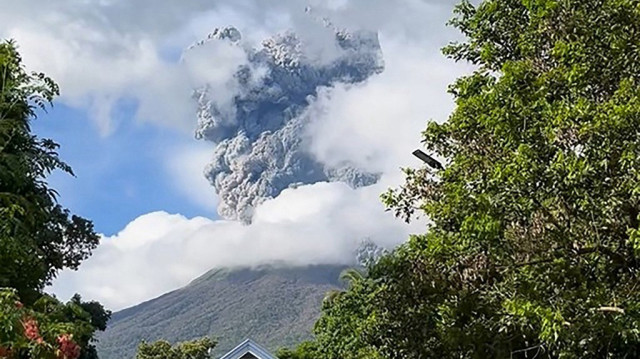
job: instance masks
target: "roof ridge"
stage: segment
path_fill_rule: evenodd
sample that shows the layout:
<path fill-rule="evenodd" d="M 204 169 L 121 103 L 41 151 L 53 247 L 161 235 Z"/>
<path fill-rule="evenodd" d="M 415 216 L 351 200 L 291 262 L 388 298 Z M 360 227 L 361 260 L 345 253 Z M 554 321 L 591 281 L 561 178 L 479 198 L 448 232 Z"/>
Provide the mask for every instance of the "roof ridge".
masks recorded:
<path fill-rule="evenodd" d="M 264 348 L 250 338 L 247 338 L 233 349 L 219 359 L 237 359 L 241 358 L 244 354 L 250 353 L 255 356 L 259 359 L 277 359 Z"/>

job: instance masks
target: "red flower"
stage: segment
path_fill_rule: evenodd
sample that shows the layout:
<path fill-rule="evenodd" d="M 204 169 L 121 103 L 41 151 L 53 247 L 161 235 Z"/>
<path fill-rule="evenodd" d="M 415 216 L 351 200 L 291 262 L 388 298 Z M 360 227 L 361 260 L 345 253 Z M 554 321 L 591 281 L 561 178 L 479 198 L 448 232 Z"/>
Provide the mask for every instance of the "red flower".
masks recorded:
<path fill-rule="evenodd" d="M 57 337 L 57 341 L 59 345 L 59 350 L 58 359 L 77 359 L 80 355 L 80 349 L 79 345 L 75 343 L 72 339 L 72 335 L 68 334 L 63 334 Z"/>
<path fill-rule="evenodd" d="M 32 318 L 26 318 L 28 319 L 22 321 L 22 325 L 24 329 L 24 333 L 27 338 L 31 340 L 36 340 L 41 339 L 39 332 L 38 324 L 36 320 Z"/>
<path fill-rule="evenodd" d="M 19 301 L 15 301 L 14 305 L 15 305 L 16 308 L 21 309 L 24 307 L 23 303 L 22 303 Z"/>

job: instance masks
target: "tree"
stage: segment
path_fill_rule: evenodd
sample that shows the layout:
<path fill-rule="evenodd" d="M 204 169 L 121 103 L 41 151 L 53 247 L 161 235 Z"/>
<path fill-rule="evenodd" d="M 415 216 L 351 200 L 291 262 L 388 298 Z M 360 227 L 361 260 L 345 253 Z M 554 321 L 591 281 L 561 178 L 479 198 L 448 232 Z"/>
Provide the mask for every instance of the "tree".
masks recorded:
<path fill-rule="evenodd" d="M 356 285 L 363 280 L 365 275 L 361 268 L 347 268 L 340 273 L 340 279 L 346 286 L 348 288 L 353 287 L 351 286 Z M 345 292 L 339 289 L 335 289 L 327 292 L 324 298 L 324 301 L 332 301 L 338 296 Z"/>
<path fill-rule="evenodd" d="M 76 330 L 73 336 L 74 340 L 79 346 L 79 359 L 94 359 L 98 358 L 97 351 L 94 344 L 95 340 L 94 335 L 96 331 L 104 331 L 111 316 L 111 311 L 107 310 L 98 302 L 93 301 L 87 302 L 82 301 L 81 295 L 75 294 L 65 305 L 53 297 L 48 295 L 44 295 L 34 303 L 33 308 L 36 311 L 46 316 L 48 320 L 58 323 L 73 323 Z"/>
<path fill-rule="evenodd" d="M 369 278 L 352 281 L 348 289 L 324 301 L 322 308 L 322 315 L 314 327 L 315 358 L 366 359 L 378 359 L 382 357 L 377 349 L 372 345 L 364 335 L 375 319 L 372 315 L 375 295 L 379 290 Z"/>
<path fill-rule="evenodd" d="M 172 346 L 170 343 L 164 340 L 160 340 L 152 343 L 143 342 L 139 345 L 136 359 L 206 359 L 210 358 L 210 352 L 218 343 L 214 340 L 206 337 L 190 341 L 182 342 Z"/>
<path fill-rule="evenodd" d="M 44 295 L 30 307 L 25 306 L 19 299 L 14 289 L 0 289 L 0 358 L 19 359 L 23 358 L 80 359 L 93 359 L 97 358 L 95 347 L 91 344 L 95 330 L 104 330 L 104 326 L 99 322 L 109 318 L 110 312 L 106 311 L 96 302 L 82 302 L 80 296 L 76 296 L 65 305 L 51 296 Z M 91 313 L 82 308 L 91 308 Z"/>
<path fill-rule="evenodd" d="M 95 331 L 105 329 L 111 313 L 98 302 L 83 302 L 78 294 L 65 304 L 41 291 L 62 268 L 76 269 L 98 244 L 98 238 L 90 221 L 74 215 L 57 203 L 55 191 L 47 185 L 46 176 L 56 169 L 72 174 L 71 168 L 59 159 L 57 152 L 58 145 L 50 139 L 40 139 L 31 133 L 30 124 L 39 109 L 44 111 L 58 93 L 58 86 L 42 73 L 27 73 L 14 43 L 10 41 L 0 44 L 0 358 L 21 358 L 96 359 L 97 354 L 93 344 Z"/>
<path fill-rule="evenodd" d="M 359 350 L 372 350 L 385 358 L 630 358 L 640 353 L 640 229 L 640 45 L 640 5 L 637 0 L 485 0 L 476 7 L 466 1 L 457 6 L 452 24 L 466 36 L 466 42 L 450 44 L 443 52 L 453 59 L 469 61 L 478 67 L 473 74 L 460 78 L 449 88 L 456 101 L 456 108 L 446 123 L 429 123 L 423 135 L 426 150 L 443 161 L 444 169 L 406 169 L 406 185 L 382 195 L 385 204 L 408 222 L 417 211 L 429 218 L 426 234 L 412 236 L 408 242 L 370 267 L 366 279 L 326 306 L 315 330 L 318 348 L 336 348 L 319 358 L 349 358 Z"/>
<path fill-rule="evenodd" d="M 286 348 L 280 348 L 276 353 L 276 357 L 279 359 L 316 359 L 319 357 L 317 345 L 314 341 L 306 341 L 301 343 L 293 350 Z"/>
<path fill-rule="evenodd" d="M 40 290 L 53 279 L 58 271 L 64 268 L 76 269 L 82 260 L 86 259 L 97 245 L 99 239 L 90 221 L 72 214 L 56 202 L 56 191 L 47 185 L 46 176 L 57 169 L 72 174 L 71 168 L 59 159 L 57 152 L 58 144 L 49 139 L 41 139 L 31 133 L 30 122 L 36 118 L 36 109 L 44 110 L 59 92 L 57 85 L 42 73 L 27 73 L 14 43 L 10 41 L 0 44 L 0 264 L 0 287 L 10 287 L 18 289 L 20 296 L 28 303 L 35 301 Z"/>

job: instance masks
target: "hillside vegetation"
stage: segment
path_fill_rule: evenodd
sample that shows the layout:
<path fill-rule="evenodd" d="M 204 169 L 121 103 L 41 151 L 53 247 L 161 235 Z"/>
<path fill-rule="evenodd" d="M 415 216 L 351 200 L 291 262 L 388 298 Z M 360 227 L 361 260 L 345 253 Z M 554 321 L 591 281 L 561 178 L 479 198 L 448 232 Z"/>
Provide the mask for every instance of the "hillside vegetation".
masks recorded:
<path fill-rule="evenodd" d="M 132 358 L 138 345 L 141 340 L 153 341 L 161 338 L 174 342 L 210 335 L 217 337 L 219 341 L 214 357 L 227 351 L 246 338 L 251 338 L 273 350 L 281 346 L 295 344 L 309 337 L 314 322 L 318 318 L 322 299 L 326 292 L 340 287 L 339 276 L 344 267 L 327 265 L 290 268 L 263 267 L 255 269 L 213 269 L 184 287 L 149 301 L 113 314 L 112 319 L 106 332 L 99 337 L 98 351 L 101 359 Z"/>

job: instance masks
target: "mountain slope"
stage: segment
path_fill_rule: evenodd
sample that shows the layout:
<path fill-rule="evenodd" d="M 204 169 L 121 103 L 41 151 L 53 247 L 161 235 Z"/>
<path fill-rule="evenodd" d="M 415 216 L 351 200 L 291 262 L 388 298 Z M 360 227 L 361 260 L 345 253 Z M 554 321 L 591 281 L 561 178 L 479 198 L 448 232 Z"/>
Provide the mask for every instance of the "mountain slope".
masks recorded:
<path fill-rule="evenodd" d="M 132 358 L 139 342 L 143 340 L 152 341 L 162 338 L 174 342 L 209 335 L 217 337 L 220 341 L 216 353 L 222 353 L 246 338 L 251 338 L 271 349 L 296 343 L 308 337 L 311 329 L 319 313 L 322 299 L 326 292 L 339 287 L 339 274 L 346 267 L 324 265 L 292 268 L 261 267 L 256 269 L 212 270 L 184 287 L 133 307 L 115 313 L 106 332 L 99 337 L 98 351 L 101 359 Z"/>

